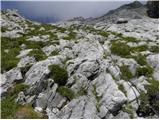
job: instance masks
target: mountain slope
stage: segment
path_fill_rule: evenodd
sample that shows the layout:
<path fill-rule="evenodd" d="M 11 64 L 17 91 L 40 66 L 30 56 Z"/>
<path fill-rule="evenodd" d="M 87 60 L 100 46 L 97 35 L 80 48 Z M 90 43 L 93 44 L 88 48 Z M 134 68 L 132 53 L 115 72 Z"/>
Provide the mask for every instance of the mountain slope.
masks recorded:
<path fill-rule="evenodd" d="M 134 2 L 129 4 L 123 5 L 120 7 L 114 10 L 111 10 L 107 13 L 101 16 L 102 17 L 95 18 L 88 22 L 98 23 L 96 22 L 106 22 L 115 23 L 119 18 L 132 19 L 137 19 L 146 18 L 147 16 L 146 10 L 147 10 L 146 6 L 141 3 L 137 1 Z"/>
<path fill-rule="evenodd" d="M 6 11 L 2 11 L 2 19 L 1 32 L 2 36 L 1 41 L 2 46 L 1 50 L 2 64 L 1 74 L 2 110 L 2 118 L 50 118 L 57 119 L 61 118 L 68 119 L 72 118 L 87 119 L 122 118 L 120 119 L 133 118 L 158 118 L 159 102 L 159 84 L 158 77 L 159 73 L 158 58 L 159 54 L 158 37 L 158 19 L 137 19 L 128 21 L 126 24 L 114 24 L 98 23 L 94 25 L 89 25 L 78 21 L 62 22 L 51 24 L 43 24 L 30 21 L 22 17 L 15 11 L 8 10 Z"/>

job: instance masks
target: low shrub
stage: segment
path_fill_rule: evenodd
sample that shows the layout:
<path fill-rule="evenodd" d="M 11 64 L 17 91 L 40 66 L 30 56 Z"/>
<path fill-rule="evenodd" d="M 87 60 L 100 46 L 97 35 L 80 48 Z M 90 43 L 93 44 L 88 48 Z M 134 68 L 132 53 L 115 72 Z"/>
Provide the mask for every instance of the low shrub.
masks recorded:
<path fill-rule="evenodd" d="M 147 90 L 147 94 L 146 94 L 143 92 L 142 91 L 139 98 L 140 102 L 140 105 L 137 111 L 137 114 L 140 116 L 146 117 L 156 115 L 160 114 L 159 113 L 159 81 L 152 79 L 150 79 L 149 82 L 150 84 L 149 85 L 145 85 L 145 89 Z"/>
<path fill-rule="evenodd" d="M 66 70 L 63 68 L 62 68 L 58 65 L 52 65 L 50 66 L 49 67 L 49 68 L 51 72 L 50 73 L 50 77 L 53 78 L 53 79 L 57 84 L 61 86 L 62 84 L 62 86 L 66 84 L 68 78 L 68 74 Z"/>
<path fill-rule="evenodd" d="M 74 90 L 73 92 L 71 89 L 64 86 L 60 86 L 58 89 L 58 91 L 61 95 L 66 97 L 70 100 L 72 100 L 75 96 Z"/>
<path fill-rule="evenodd" d="M 31 51 L 28 55 L 30 56 L 34 56 L 36 61 L 40 61 L 46 59 L 47 57 L 41 50 L 35 49 Z"/>

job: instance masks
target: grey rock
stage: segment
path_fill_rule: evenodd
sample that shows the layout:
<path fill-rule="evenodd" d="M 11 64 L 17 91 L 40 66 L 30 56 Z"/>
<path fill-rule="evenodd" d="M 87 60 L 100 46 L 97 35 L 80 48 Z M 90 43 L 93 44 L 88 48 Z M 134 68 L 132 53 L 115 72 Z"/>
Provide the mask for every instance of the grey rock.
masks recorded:
<path fill-rule="evenodd" d="M 63 59 L 63 57 L 59 56 L 52 56 L 54 57 L 49 57 L 49 58 L 43 61 L 38 62 L 32 66 L 26 74 L 26 76 L 25 74 L 26 78 L 25 83 L 29 85 L 34 85 L 36 83 L 41 81 L 42 79 L 43 81 L 46 76 L 47 75 L 48 75 L 50 71 L 49 72 L 48 66 L 54 64 L 61 64 L 61 59 Z"/>
<path fill-rule="evenodd" d="M 17 65 L 17 67 L 26 67 L 27 65 L 31 65 L 35 63 L 36 63 L 36 61 L 34 57 L 31 57 L 28 56 L 21 58 Z"/>
<path fill-rule="evenodd" d="M 130 119 L 130 115 L 128 113 L 121 111 L 120 112 L 120 113 L 111 119 L 120 119 L 118 118 L 125 119 Z"/>
<path fill-rule="evenodd" d="M 147 56 L 147 61 L 149 64 L 150 65 L 154 68 L 154 70 L 153 75 L 154 79 L 158 80 L 159 78 L 159 61 L 158 57 L 159 59 L 159 54 L 154 54 L 156 55 L 151 55 Z"/>
<path fill-rule="evenodd" d="M 67 99 L 58 93 L 56 93 L 54 97 L 51 101 L 48 101 L 47 105 L 49 108 L 53 108 L 58 107 L 56 108 L 61 108 L 64 103 L 65 103 Z"/>
<path fill-rule="evenodd" d="M 18 95 L 17 99 L 15 101 L 20 104 L 24 105 L 26 103 L 26 99 L 24 93 L 22 92 L 21 91 Z"/>
<path fill-rule="evenodd" d="M 125 96 L 122 92 L 118 90 L 118 86 L 117 85 L 110 74 L 103 72 L 91 83 L 96 87 L 97 96 L 101 98 L 100 101 L 100 105 L 105 106 L 108 110 L 113 111 L 113 112 L 118 110 L 120 106 L 124 104 L 126 101 L 127 100 Z"/>
<path fill-rule="evenodd" d="M 52 45 L 48 46 L 46 46 L 42 48 L 42 50 L 48 57 L 56 48 L 56 47 Z"/>
<path fill-rule="evenodd" d="M 128 23 L 128 20 L 124 18 L 119 18 L 116 22 L 117 24 L 121 24 Z"/>
<path fill-rule="evenodd" d="M 1 81 L 1 89 L 2 91 L 0 92 L 4 92 L 7 91 L 8 88 L 11 87 L 13 82 L 16 81 L 21 81 L 23 78 L 21 73 L 20 68 L 14 68 L 10 70 L 2 75 L 0 76 L 2 76 L 1 79 L 2 83 Z"/>

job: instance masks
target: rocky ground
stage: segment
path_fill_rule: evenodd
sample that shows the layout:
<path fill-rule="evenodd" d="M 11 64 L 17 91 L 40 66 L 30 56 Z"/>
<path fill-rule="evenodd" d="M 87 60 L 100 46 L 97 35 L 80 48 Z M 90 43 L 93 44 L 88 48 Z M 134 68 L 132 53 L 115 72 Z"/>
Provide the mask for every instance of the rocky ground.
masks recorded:
<path fill-rule="evenodd" d="M 24 18 L 15 11 L 13 10 L 9 10 L 5 11 L 1 11 L 2 15 L 1 22 L 1 70 L 2 118 L 65 118 L 63 119 L 73 118 L 82 119 L 119 118 L 123 119 L 128 118 L 158 118 L 159 104 L 159 63 L 158 59 L 159 53 L 158 19 L 153 19 L 149 18 L 129 20 L 128 23 L 118 24 L 109 24 L 101 22 L 91 25 L 86 24 L 79 21 L 61 22 L 53 24 L 42 24 L 30 21 Z"/>

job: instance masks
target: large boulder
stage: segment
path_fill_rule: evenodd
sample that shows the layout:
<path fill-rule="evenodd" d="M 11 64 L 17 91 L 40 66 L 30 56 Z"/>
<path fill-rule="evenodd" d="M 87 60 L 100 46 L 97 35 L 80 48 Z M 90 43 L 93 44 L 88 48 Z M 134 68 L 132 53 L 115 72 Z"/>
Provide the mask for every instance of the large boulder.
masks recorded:
<path fill-rule="evenodd" d="M 7 91 L 8 88 L 12 86 L 13 82 L 18 81 L 24 80 L 23 79 L 20 68 L 14 68 L 5 73 L 1 75 L 1 91 L 2 93 Z"/>
<path fill-rule="evenodd" d="M 50 72 L 50 70 L 48 68 L 49 65 L 56 64 L 61 64 L 61 60 L 65 59 L 64 58 L 63 56 L 52 56 L 54 57 L 50 57 L 46 60 L 38 62 L 32 66 L 29 70 L 25 75 L 26 77 L 25 83 L 29 85 L 34 85 L 36 83 L 42 81 L 40 80 L 44 80 L 44 79 Z"/>
<path fill-rule="evenodd" d="M 94 85 L 96 90 L 97 96 L 98 97 L 100 98 L 99 102 L 100 106 L 103 106 L 113 113 L 120 109 L 120 108 L 126 101 L 127 100 L 124 94 L 119 90 L 117 85 L 110 74 L 103 72 L 92 82 L 92 85 Z"/>

